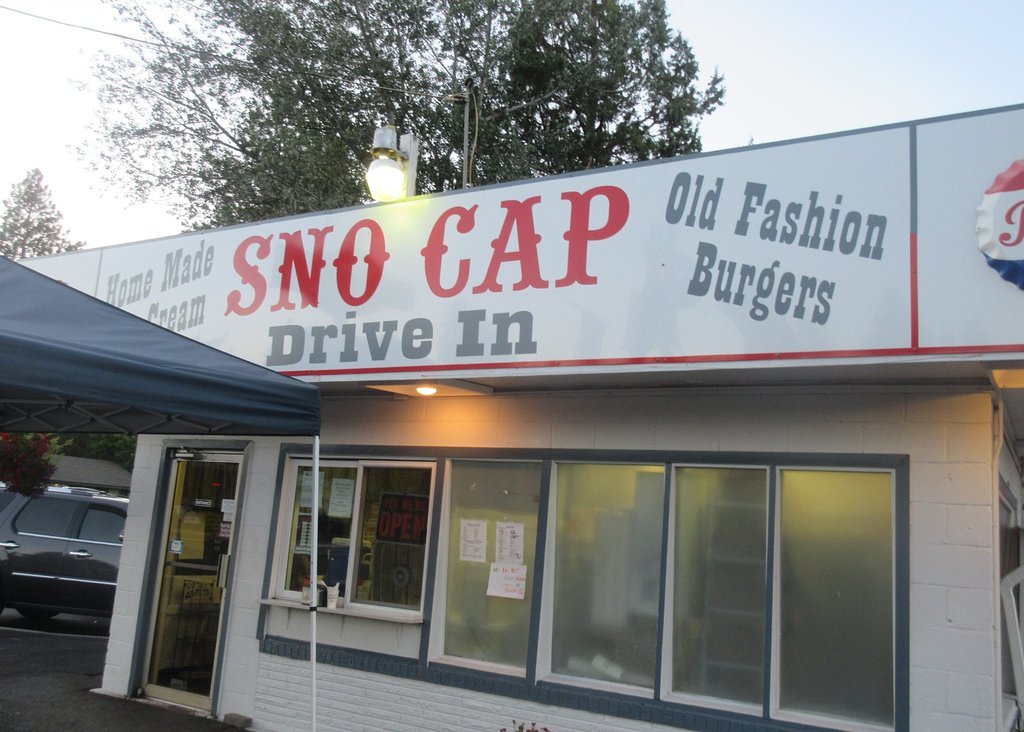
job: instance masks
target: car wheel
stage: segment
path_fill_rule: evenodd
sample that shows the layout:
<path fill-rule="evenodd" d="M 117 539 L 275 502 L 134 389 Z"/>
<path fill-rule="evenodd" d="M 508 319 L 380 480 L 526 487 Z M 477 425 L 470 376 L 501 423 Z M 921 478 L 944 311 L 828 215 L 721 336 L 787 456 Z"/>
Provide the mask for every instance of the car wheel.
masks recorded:
<path fill-rule="evenodd" d="M 26 618 L 39 620 L 52 618 L 58 613 L 55 611 L 32 608 L 16 608 L 17 612 Z"/>

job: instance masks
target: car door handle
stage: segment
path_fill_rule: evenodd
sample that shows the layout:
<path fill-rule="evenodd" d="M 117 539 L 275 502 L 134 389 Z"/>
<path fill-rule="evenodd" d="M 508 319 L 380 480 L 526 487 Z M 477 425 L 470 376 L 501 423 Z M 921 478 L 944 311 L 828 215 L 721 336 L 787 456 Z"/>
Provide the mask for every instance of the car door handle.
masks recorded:
<path fill-rule="evenodd" d="M 85 550 L 74 550 L 67 552 L 69 556 L 77 558 L 88 558 L 93 556 L 92 553 Z"/>
<path fill-rule="evenodd" d="M 12 541 L 4 541 L 0 543 L 0 548 L 9 549 L 15 549 L 20 547 L 20 544 Z"/>

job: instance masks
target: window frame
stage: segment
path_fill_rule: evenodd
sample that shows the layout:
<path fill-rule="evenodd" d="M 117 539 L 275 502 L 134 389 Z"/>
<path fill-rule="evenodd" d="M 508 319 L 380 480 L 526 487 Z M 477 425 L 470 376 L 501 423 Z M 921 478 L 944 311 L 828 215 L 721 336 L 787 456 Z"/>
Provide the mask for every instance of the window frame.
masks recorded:
<path fill-rule="evenodd" d="M 554 609 L 557 536 L 558 470 L 560 465 L 601 465 L 643 467 L 661 466 L 662 470 L 662 511 L 665 511 L 664 493 L 667 477 L 664 471 L 669 469 L 669 463 L 663 460 L 646 460 L 641 453 L 635 459 L 607 458 L 597 455 L 590 459 L 551 457 L 548 485 L 546 525 L 540 527 L 538 533 L 544 535 L 543 578 L 540 590 L 539 630 L 536 661 L 534 666 L 536 678 L 541 681 L 592 690 L 602 691 L 650 700 L 658 698 L 660 687 L 658 669 L 661 653 L 659 638 L 655 638 L 655 666 L 652 670 L 652 684 L 651 688 L 619 682 L 565 674 L 553 671 Z M 663 593 L 666 562 L 664 536 L 665 517 L 663 513 L 659 539 L 661 586 L 658 591 Z M 658 623 L 662 621 L 664 603 L 660 597 L 657 603 Z"/>
<path fill-rule="evenodd" d="M 453 464 L 461 462 L 521 464 L 537 465 L 539 469 L 537 516 L 537 530 L 534 567 L 529 568 L 527 581 L 533 588 L 530 612 L 530 633 L 526 643 L 530 644 L 537 621 L 537 609 L 542 591 L 537 575 L 542 571 L 541 562 L 536 561 L 541 555 L 543 524 L 544 515 L 541 506 L 545 490 L 544 460 L 540 458 L 526 459 L 522 458 L 448 457 L 445 461 L 444 479 L 442 488 L 441 515 L 436 549 L 437 565 L 433 585 L 434 599 L 432 607 L 432 617 L 436 620 L 431 623 L 429 640 L 428 657 L 430 662 L 522 679 L 527 678 L 530 672 L 529 654 L 524 667 L 449 655 L 445 654 L 449 571 L 447 559 L 451 548 L 452 488 Z"/>
<path fill-rule="evenodd" d="M 761 716 L 766 702 L 762 693 L 762 703 L 755 704 L 706 695 L 674 690 L 674 671 L 672 661 L 674 648 L 675 562 L 676 541 L 678 534 L 676 520 L 679 486 L 676 479 L 678 468 L 718 469 L 746 469 L 763 471 L 765 478 L 765 593 L 764 632 L 766 644 L 772 631 L 771 614 L 773 606 L 769 576 L 772 572 L 773 557 L 772 546 L 773 537 L 771 504 L 773 500 L 774 472 L 770 463 L 744 462 L 725 463 L 719 462 L 674 462 L 669 465 L 670 479 L 664 600 L 662 604 L 663 636 L 660 650 L 662 661 L 659 683 L 660 698 L 670 702 L 748 715 Z M 763 648 L 763 662 L 769 657 L 769 645 Z M 763 673 L 766 677 L 770 670 L 764 667 Z"/>
<path fill-rule="evenodd" d="M 771 644 L 768 709 L 769 717 L 773 720 L 797 723 L 847 732 L 891 732 L 899 727 L 900 712 L 898 680 L 900 675 L 900 660 L 899 656 L 900 588 L 899 524 L 900 508 L 898 478 L 896 468 L 853 467 L 832 465 L 797 465 L 780 463 L 774 465 L 773 478 L 774 489 L 770 497 L 771 545 L 770 560 L 771 584 L 769 601 L 770 637 Z M 891 522 L 892 614 L 891 623 L 892 659 L 893 725 L 879 725 L 844 717 L 783 709 L 780 705 L 781 683 L 781 621 L 780 617 L 781 565 L 779 559 L 781 552 L 781 529 L 782 473 L 788 470 L 810 472 L 814 471 L 852 473 L 889 474 Z"/>
<path fill-rule="evenodd" d="M 302 601 L 302 590 L 291 590 L 287 588 L 287 577 L 290 557 L 292 553 L 291 538 L 296 508 L 296 494 L 299 489 L 298 477 L 300 469 L 304 467 L 312 469 L 313 463 L 312 458 L 294 457 L 289 456 L 285 462 L 285 471 L 282 485 L 281 502 L 282 509 L 279 516 L 275 544 L 275 558 L 272 579 L 271 598 L 298 603 Z M 334 468 L 355 468 L 357 487 L 361 479 L 361 470 L 356 460 L 340 459 L 323 459 L 319 460 L 321 471 L 326 466 Z M 353 509 L 352 526 L 355 526 L 358 497 L 358 490 L 353 497 Z M 345 578 L 351 577 L 352 565 L 351 552 Z M 323 491 L 321 490 L 321 502 L 323 499 Z"/>
<path fill-rule="evenodd" d="M 666 636 L 670 626 L 674 539 L 675 467 L 684 466 L 769 469 L 767 544 L 769 549 L 765 596 L 768 638 L 774 631 L 775 553 L 779 470 L 804 470 L 887 472 L 890 476 L 892 508 L 893 614 L 893 724 L 879 729 L 902 732 L 910 728 L 910 456 L 905 454 L 861 453 L 739 452 L 696 450 L 629 450 L 407 447 L 396 457 L 393 446 L 329 446 L 322 462 L 358 464 L 432 465 L 435 471 L 431 492 L 421 617 L 383 612 L 386 608 L 347 606 L 322 612 L 353 615 L 394 622 L 423 623 L 419 655 L 408 659 L 400 669 L 379 668 L 381 674 L 420 675 L 429 683 L 472 689 L 498 682 L 512 697 L 544 704 L 554 692 L 570 706 L 632 719 L 657 718 L 670 725 L 716 724 L 735 719 L 757 731 L 792 724 L 770 708 L 770 685 L 779 676 L 768 648 L 763 708 L 734 708 L 730 701 L 671 692 L 671 647 Z M 557 468 L 558 464 L 660 465 L 666 470 L 663 525 L 650 531 L 661 540 L 660 595 L 653 690 L 595 679 L 551 673 L 554 551 L 557 525 Z M 447 599 L 446 561 L 450 529 L 451 485 L 448 472 L 450 463 L 457 460 L 541 462 L 537 537 L 529 642 L 525 672 L 441 655 L 444 647 L 444 609 Z M 287 526 L 296 475 L 294 464 L 306 452 L 282 450 L 278 471 L 280 526 Z M 329 663 L 353 669 L 375 664 L 375 653 L 342 645 Z M 849 718 L 803 716 L 810 729 L 874 729 Z M 267 652 L 288 655 L 294 641 L 275 637 Z M 268 583 L 269 605 L 299 606 L 273 599 L 276 576 Z M 272 548 L 275 572 L 280 552 Z"/>
<path fill-rule="evenodd" d="M 433 519 L 438 473 L 437 460 L 358 458 L 339 456 L 324 456 L 319 459 L 319 468 L 356 468 L 356 473 L 351 522 L 350 545 L 359 537 L 366 505 L 366 468 L 404 468 L 429 470 L 428 512 L 419 605 L 418 609 L 404 608 L 366 602 L 354 598 L 356 583 L 351 581 L 357 570 L 356 563 L 359 552 L 350 551 L 346 571 L 345 593 L 339 596 L 337 608 L 318 607 L 318 612 L 386 620 L 404 623 L 423 623 L 428 598 L 430 576 L 428 571 L 435 541 L 433 535 Z M 302 605 L 302 591 L 288 590 L 285 585 L 289 558 L 292 528 L 299 471 L 303 467 L 312 468 L 313 461 L 311 457 L 288 455 L 285 461 L 281 495 L 282 509 L 278 518 L 270 594 L 272 599 Z M 321 485 L 320 498 L 322 503 L 324 495 Z"/>

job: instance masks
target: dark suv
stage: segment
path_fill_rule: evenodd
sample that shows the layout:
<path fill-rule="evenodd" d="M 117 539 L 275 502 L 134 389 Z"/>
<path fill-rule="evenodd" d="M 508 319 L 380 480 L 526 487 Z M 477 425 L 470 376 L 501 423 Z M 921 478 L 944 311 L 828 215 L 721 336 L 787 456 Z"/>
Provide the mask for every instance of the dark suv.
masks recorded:
<path fill-rule="evenodd" d="M 80 488 L 52 487 L 36 498 L 29 498 L 4 490 L 0 483 L 0 610 L 7 606 L 30 618 L 50 617 L 62 612 L 107 616 L 112 612 L 128 499 L 107 495 L 95 490 Z"/>

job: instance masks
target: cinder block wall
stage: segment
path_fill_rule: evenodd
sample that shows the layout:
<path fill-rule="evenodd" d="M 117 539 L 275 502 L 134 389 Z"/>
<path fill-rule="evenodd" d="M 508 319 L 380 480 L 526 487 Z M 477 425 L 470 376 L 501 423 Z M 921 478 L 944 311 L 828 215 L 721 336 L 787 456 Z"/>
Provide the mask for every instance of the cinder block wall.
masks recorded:
<path fill-rule="evenodd" d="M 932 732 L 965 732 L 997 729 L 1000 715 L 997 592 L 997 451 L 991 394 L 915 391 L 809 389 L 731 392 L 633 392 L 391 400 L 365 398 L 325 401 L 323 444 L 672 450 L 858 453 L 910 454 L 911 507 L 910 674 L 911 729 Z M 278 441 L 255 441 L 243 513 L 226 641 L 230 661 L 225 670 L 218 713 L 237 712 L 254 718 L 257 730 L 307 729 L 309 696 L 304 664 L 258 653 L 255 630 L 273 513 Z M 336 729 L 496 731 L 516 719 L 547 724 L 555 732 L 574 730 L 654 730 L 654 726 L 563 709 L 530 707 L 511 699 L 321 665 L 321 725 L 334 718 Z M 143 551 L 127 551 L 128 542 L 141 549 L 147 540 L 152 487 L 159 455 L 144 438 L 137 461 L 118 598 L 103 689 L 124 694 L 139 602 L 136 580 L 141 578 Z M 379 694 L 380 703 L 366 703 L 367 688 Z M 436 709 L 439 716 L 426 718 L 424 709 Z"/>
<path fill-rule="evenodd" d="M 992 394 L 916 391 L 807 389 L 766 393 L 625 393 L 592 395 L 548 394 L 530 396 L 345 403 L 344 409 L 326 410 L 324 442 L 450 446 L 856 453 L 894 453 L 910 455 L 911 507 L 911 654 L 910 685 L 911 729 L 932 732 L 992 731 L 1001 724 L 997 600 L 998 554 L 997 446 Z M 599 729 L 603 720 L 585 715 L 552 728 L 558 731 Z M 436 690 L 437 700 L 481 702 L 480 695 L 442 687 Z M 389 712 L 402 705 L 408 682 L 377 678 L 375 682 L 395 684 Z M 362 709 L 367 729 L 398 729 L 370 709 Z M 278 660 L 261 658 L 260 696 L 270 694 L 274 684 L 263 673 L 264 665 Z M 492 698 L 486 702 L 510 715 L 518 706 L 510 699 Z M 614 730 L 643 730 L 651 727 L 619 719 L 612 722 Z M 460 723 L 449 726 L 453 731 L 490 729 L 487 725 Z M 289 729 L 260 714 L 255 717 L 269 729 Z M 347 678 L 352 672 L 324 670 Z M 417 704 L 410 704 L 409 714 L 415 719 Z"/>
<path fill-rule="evenodd" d="M 156 511 L 156 492 L 162 453 L 162 438 L 140 436 L 134 462 L 124 540 L 120 558 L 117 590 L 110 624 L 108 645 L 102 685 L 103 692 L 119 696 L 129 696 L 135 693 L 130 675 L 134 656 L 139 653 L 145 654 L 145 649 L 136 649 L 136 639 L 139 629 L 139 619 L 144 600 L 143 592 L 146 564 L 154 534 L 160 534 L 160 528 L 154 528 L 154 515 Z"/>

